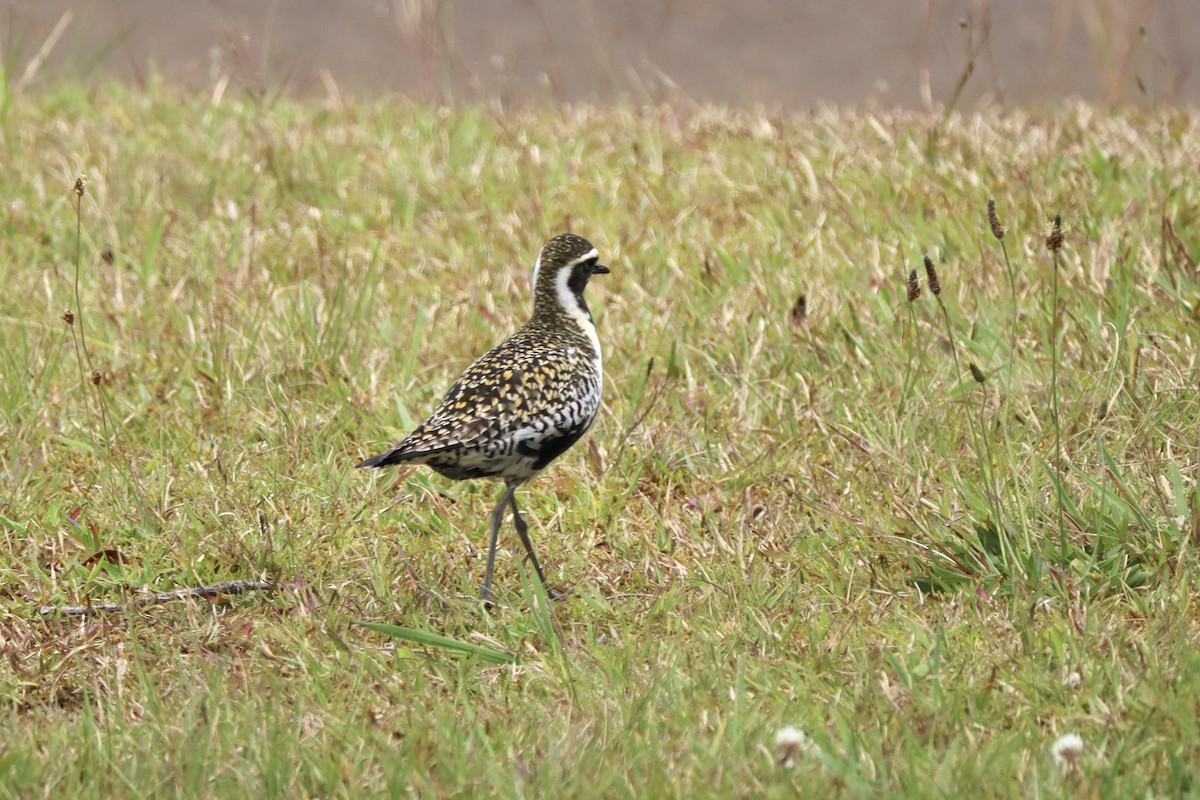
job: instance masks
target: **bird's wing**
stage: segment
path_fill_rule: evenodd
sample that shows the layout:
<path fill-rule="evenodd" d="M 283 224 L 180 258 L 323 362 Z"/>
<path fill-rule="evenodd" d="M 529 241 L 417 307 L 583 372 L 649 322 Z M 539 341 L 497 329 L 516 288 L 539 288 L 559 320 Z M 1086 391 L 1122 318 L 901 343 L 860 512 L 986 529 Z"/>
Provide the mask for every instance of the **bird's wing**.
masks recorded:
<path fill-rule="evenodd" d="M 500 439 L 549 415 L 562 400 L 565 388 L 563 376 L 573 373 L 577 359 L 585 358 L 578 348 L 566 346 L 538 348 L 536 355 L 522 358 L 519 354 L 523 348 L 510 340 L 475 361 L 451 388 L 429 418 L 395 448 L 392 455 L 410 458 L 464 448 L 478 447 Z"/>

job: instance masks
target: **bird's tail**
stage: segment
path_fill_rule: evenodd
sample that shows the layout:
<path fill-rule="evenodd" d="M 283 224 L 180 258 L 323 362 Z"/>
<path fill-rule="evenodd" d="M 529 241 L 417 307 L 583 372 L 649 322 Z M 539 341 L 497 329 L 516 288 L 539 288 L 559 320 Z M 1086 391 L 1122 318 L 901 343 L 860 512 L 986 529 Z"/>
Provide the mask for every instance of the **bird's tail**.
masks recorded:
<path fill-rule="evenodd" d="M 458 450 L 464 446 L 460 441 L 448 445 L 420 448 L 413 445 L 409 438 L 389 451 L 367 459 L 356 465 L 357 468 L 373 467 L 380 468 L 403 463 L 410 463 L 421 464 L 428 463 L 428 459 L 443 453 Z"/>
<path fill-rule="evenodd" d="M 400 463 L 409 459 L 397 449 L 394 449 L 384 453 L 364 460 L 356 465 L 356 468 L 365 468 L 370 467 L 377 468 L 381 468 Z"/>

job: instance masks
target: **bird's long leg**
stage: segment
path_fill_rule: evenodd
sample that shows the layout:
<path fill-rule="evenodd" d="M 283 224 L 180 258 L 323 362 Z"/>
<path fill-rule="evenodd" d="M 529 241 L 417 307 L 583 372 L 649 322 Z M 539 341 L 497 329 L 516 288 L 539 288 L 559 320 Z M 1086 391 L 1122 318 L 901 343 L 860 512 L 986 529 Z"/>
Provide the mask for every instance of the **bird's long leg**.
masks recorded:
<path fill-rule="evenodd" d="M 505 491 L 491 514 L 489 542 L 485 575 L 480 594 L 481 601 L 490 606 L 492 597 L 491 586 L 493 577 L 499 530 L 503 521 L 505 512 L 512 499 L 516 488 L 516 484 L 507 484 Z"/>
<path fill-rule="evenodd" d="M 514 525 L 538 577 L 548 596 L 552 599 L 562 599 L 566 596 L 550 587 L 543 573 L 534 551 L 528 532 L 527 524 L 520 514 L 515 499 L 515 492 L 510 492 L 509 498 L 512 509 Z"/>

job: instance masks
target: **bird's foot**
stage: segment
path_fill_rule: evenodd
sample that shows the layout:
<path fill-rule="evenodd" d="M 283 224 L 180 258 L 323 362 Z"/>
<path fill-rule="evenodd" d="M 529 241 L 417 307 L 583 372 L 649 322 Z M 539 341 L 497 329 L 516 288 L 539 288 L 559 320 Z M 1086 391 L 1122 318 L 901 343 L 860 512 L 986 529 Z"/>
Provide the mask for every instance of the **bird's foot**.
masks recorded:
<path fill-rule="evenodd" d="M 494 610 L 495 604 L 492 592 L 489 586 L 484 585 L 481 589 L 479 597 L 479 602 L 485 610 L 490 611 Z"/>

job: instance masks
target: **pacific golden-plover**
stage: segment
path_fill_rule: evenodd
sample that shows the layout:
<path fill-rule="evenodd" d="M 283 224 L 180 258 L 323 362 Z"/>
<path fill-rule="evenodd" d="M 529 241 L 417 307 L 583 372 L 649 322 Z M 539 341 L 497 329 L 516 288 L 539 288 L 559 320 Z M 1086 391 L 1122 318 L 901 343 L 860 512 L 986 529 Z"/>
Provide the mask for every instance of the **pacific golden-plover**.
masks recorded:
<path fill-rule="evenodd" d="M 480 599 L 489 604 L 498 536 L 507 507 L 511 506 L 516 530 L 542 585 L 553 595 L 536 557 L 525 520 L 519 514 L 514 491 L 537 475 L 588 431 L 599 409 L 602 384 L 601 346 L 583 293 L 592 275 L 610 273 L 609 267 L 600 264 L 598 251 L 586 240 L 574 234 L 562 234 L 546 242 L 533 268 L 534 309 L 531 318 L 507 340 L 475 361 L 457 380 L 428 419 L 390 451 L 363 461 L 357 467 L 383 467 L 401 463 L 424 464 L 452 480 L 490 478 L 503 480 L 506 488 L 491 515 L 489 548 Z"/>

